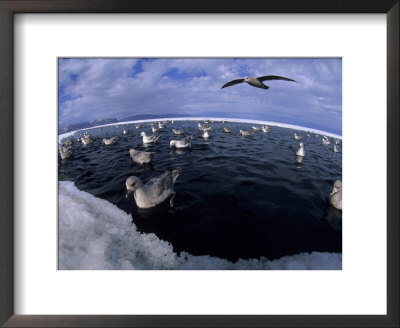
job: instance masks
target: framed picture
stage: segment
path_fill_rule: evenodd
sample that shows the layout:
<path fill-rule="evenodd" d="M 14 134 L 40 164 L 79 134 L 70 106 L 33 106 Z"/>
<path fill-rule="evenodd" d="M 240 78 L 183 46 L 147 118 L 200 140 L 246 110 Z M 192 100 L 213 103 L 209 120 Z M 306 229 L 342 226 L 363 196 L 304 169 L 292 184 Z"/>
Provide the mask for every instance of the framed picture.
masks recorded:
<path fill-rule="evenodd" d="M 369 13 L 383 13 L 371 23 L 365 16 L 352 16 L 335 23 L 333 15 L 323 17 L 316 32 L 312 17 L 295 19 L 278 13 L 363 13 L 357 1 L 337 9 L 329 3 L 295 7 L 296 2 L 221 6 L 207 3 L 182 9 L 179 2 L 150 9 L 150 4 L 119 2 L 71 3 L 2 1 L 1 14 L 6 28 L 1 40 L 11 52 L 2 54 L 4 86 L 5 123 L 1 146 L 11 154 L 2 158 L 2 204 L 7 220 L 2 220 L 2 242 L 8 255 L 2 257 L 2 291 L 2 322 L 7 326 L 42 326 L 59 321 L 70 326 L 223 325 L 263 326 L 340 325 L 398 325 L 397 298 L 398 228 L 398 94 L 394 91 L 398 85 L 398 1 L 382 4 L 370 1 Z M 235 16 L 150 16 L 154 13 L 242 13 Z M 69 15 L 14 15 L 32 13 L 102 12 L 108 15 L 78 16 L 68 23 Z M 369 73 L 375 76 L 374 94 L 366 98 L 367 83 L 363 60 L 370 62 Z M 360 251 L 374 255 L 376 265 L 362 276 L 365 260 Z M 311 36 L 296 48 L 287 42 L 296 34 Z M 342 187 L 334 180 L 344 180 L 343 236 L 341 203 L 336 202 Z M 361 296 L 361 288 L 374 277 L 376 281 L 370 288 L 371 298 Z M 260 50 L 252 48 L 259 43 L 261 30 L 272 32 Z M 359 38 L 358 50 L 342 36 Z M 165 197 L 157 198 L 152 191 L 156 185 Z M 362 192 L 371 185 L 365 174 L 374 181 L 371 193 Z M 387 98 L 387 109 L 374 116 L 374 108 L 384 108 Z M 364 137 L 375 127 L 373 139 Z M 387 220 L 374 221 L 387 212 Z M 362 162 L 367 169 L 357 169 Z"/>
<path fill-rule="evenodd" d="M 341 270 L 342 213 L 341 194 L 342 169 L 341 58 L 59 58 L 59 164 L 58 269 L 63 270 L 92 269 L 241 270 L 286 269 Z M 99 211 L 83 210 L 83 199 L 76 202 L 77 214 L 73 208 L 79 192 L 76 188 L 90 193 Z M 113 216 L 105 215 L 112 203 L 120 209 Z M 236 78 L 240 72 L 250 72 L 257 77 Z M 95 215 L 86 223 L 82 211 Z M 261 71 L 279 72 L 283 75 L 263 75 Z M 99 252 L 99 238 L 108 240 Z M 112 90 L 116 84 L 119 90 L 104 95 L 104 90 Z M 99 80 L 110 83 L 99 86 Z M 111 232 L 118 226 L 120 233 Z"/>

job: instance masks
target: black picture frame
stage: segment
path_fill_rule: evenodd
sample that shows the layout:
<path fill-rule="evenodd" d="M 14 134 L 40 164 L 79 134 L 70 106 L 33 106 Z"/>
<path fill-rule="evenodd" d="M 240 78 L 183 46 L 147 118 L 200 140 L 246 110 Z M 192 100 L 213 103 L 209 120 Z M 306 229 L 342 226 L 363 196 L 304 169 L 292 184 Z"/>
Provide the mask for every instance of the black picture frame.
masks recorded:
<path fill-rule="evenodd" d="M 0 130 L 0 214 L 0 324 L 6 327 L 196 327 L 200 326 L 209 327 L 399 327 L 399 159 L 399 0 L 210 0 L 196 1 L 174 0 L 92 0 L 85 1 L 63 0 L 40 0 L 36 1 L 0 0 L 0 109 L 1 113 Z M 13 96 L 13 16 L 17 13 L 384 13 L 387 17 L 387 248 L 387 315 L 294 315 L 290 316 L 274 315 L 231 316 L 227 315 L 117 315 L 14 315 L 13 296 L 14 275 L 13 266 L 13 200 L 14 152 L 13 135 L 14 131 Z"/>

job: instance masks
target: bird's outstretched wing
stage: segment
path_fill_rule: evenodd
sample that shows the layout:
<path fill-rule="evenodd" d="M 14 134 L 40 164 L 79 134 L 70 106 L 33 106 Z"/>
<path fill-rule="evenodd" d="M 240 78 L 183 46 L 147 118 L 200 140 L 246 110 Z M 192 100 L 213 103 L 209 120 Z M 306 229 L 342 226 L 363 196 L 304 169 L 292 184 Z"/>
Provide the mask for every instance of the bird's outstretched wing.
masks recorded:
<path fill-rule="evenodd" d="M 264 76 L 258 77 L 256 78 L 260 81 L 273 80 L 282 80 L 287 81 L 298 82 L 292 79 L 280 76 L 272 75 L 267 75 L 269 76 Z"/>
<path fill-rule="evenodd" d="M 221 89 L 227 87 L 241 83 L 245 82 L 244 81 L 244 79 L 235 79 L 237 80 L 233 80 L 225 84 L 221 87 Z"/>

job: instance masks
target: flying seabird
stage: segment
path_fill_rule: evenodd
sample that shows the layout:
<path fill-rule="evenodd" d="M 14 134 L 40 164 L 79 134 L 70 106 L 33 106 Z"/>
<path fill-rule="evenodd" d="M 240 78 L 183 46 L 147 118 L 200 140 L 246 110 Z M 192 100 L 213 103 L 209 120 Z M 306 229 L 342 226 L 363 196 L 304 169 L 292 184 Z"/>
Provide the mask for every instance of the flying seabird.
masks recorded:
<path fill-rule="evenodd" d="M 266 89 L 270 88 L 268 86 L 262 83 L 263 81 L 270 80 L 280 80 L 296 82 L 295 80 L 288 78 L 280 76 L 272 75 L 266 75 L 268 76 L 255 77 L 249 76 L 242 79 L 239 79 L 233 80 L 225 84 L 221 87 L 221 89 L 227 87 L 235 85 L 241 83 L 246 82 L 250 85 L 259 88 Z"/>

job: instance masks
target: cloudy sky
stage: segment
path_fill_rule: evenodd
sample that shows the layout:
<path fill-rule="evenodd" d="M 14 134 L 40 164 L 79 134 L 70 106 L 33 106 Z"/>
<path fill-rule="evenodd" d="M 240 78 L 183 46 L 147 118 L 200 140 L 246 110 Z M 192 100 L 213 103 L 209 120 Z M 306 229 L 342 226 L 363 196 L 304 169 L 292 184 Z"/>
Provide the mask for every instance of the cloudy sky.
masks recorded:
<path fill-rule="evenodd" d="M 338 134 L 342 134 L 342 66 L 341 59 L 327 58 L 299 59 L 276 59 L 252 58 L 244 59 L 218 58 L 186 59 L 182 58 L 146 59 L 109 58 L 105 59 L 79 58 L 59 59 L 59 126 L 105 118 L 114 118 L 121 119 L 132 115 L 147 114 L 175 114 L 207 117 L 218 117 L 255 119 L 299 125 Z M 266 75 L 279 75 L 296 80 L 298 83 L 283 81 L 264 81 L 270 88 L 266 90 L 252 87 L 245 83 L 221 89 L 222 85 L 232 80 L 249 76 L 263 76 Z"/>

